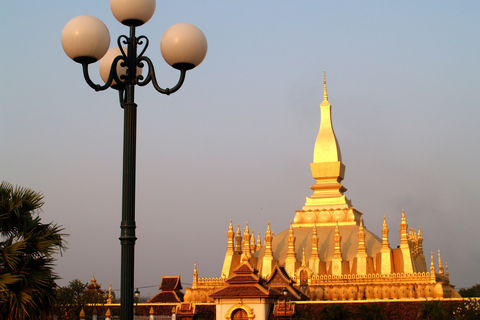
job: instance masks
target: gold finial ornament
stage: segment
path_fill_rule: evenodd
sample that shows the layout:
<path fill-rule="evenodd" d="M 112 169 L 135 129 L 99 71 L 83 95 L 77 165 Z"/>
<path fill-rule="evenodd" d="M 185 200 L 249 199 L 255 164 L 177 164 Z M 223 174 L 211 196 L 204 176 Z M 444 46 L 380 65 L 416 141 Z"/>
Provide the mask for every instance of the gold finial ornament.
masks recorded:
<path fill-rule="evenodd" d="M 327 89 L 326 84 L 326 71 L 324 71 L 324 92 L 323 101 L 328 101 Z"/>

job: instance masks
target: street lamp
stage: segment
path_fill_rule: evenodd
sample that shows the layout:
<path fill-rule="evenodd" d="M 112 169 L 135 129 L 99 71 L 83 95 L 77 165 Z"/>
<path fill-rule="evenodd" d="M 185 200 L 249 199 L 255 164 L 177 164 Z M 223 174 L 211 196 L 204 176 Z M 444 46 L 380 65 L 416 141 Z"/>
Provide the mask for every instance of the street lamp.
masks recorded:
<path fill-rule="evenodd" d="M 135 314 L 138 314 L 138 304 L 140 296 L 140 292 L 139 292 L 138 288 L 137 288 L 134 293 L 135 301 L 136 309 Z"/>
<path fill-rule="evenodd" d="M 136 122 L 137 106 L 134 101 L 135 85 L 144 86 L 151 82 L 154 87 L 158 92 L 168 95 L 177 91 L 184 82 L 186 71 L 194 68 L 202 62 L 207 52 L 207 41 L 202 31 L 193 25 L 185 23 L 176 24 L 168 29 L 163 35 L 160 46 L 162 55 L 166 62 L 180 71 L 180 76 L 177 84 L 171 88 L 161 88 L 157 82 L 153 64 L 149 58 L 144 54 L 149 44 L 147 36 L 135 36 L 136 28 L 144 24 L 153 16 L 156 5 L 155 0 L 111 0 L 110 5 L 112 13 L 118 21 L 130 28 L 130 36 L 120 35 L 117 40 L 117 48 L 106 55 L 110 42 L 110 37 L 108 29 L 102 21 L 92 16 L 79 16 L 69 21 L 64 27 L 61 37 L 63 49 L 68 56 L 76 62 L 82 64 L 84 77 L 88 85 L 96 91 L 102 91 L 111 87 L 119 92 L 120 104 L 124 111 L 124 143 L 122 197 L 121 246 L 121 320 L 129 320 L 133 319 L 134 248 L 136 239 L 135 232 L 135 198 Z M 88 70 L 90 64 L 102 59 L 99 70 L 105 83 L 103 85 L 95 84 L 90 78 Z M 145 66 L 149 67 L 144 77 L 142 73 Z"/>
<path fill-rule="evenodd" d="M 288 291 L 286 287 L 284 287 L 284 290 L 283 288 L 282 293 L 284 297 L 284 319 L 287 319 L 287 303 L 286 305 L 287 299 Z"/>

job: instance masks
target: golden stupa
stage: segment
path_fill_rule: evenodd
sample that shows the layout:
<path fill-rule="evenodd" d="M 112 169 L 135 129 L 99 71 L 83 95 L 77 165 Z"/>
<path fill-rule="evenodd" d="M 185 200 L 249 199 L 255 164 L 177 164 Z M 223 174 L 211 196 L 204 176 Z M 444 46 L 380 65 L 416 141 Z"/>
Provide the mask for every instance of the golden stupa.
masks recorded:
<path fill-rule="evenodd" d="M 389 243 L 389 229 L 384 216 L 381 238 L 366 228 L 360 211 L 353 207 L 351 201 L 344 196 L 346 188 L 341 184 L 345 171 L 338 142 L 333 129 L 331 115 L 331 105 L 328 100 L 325 77 L 324 80 L 324 97 L 320 105 L 321 113 L 320 129 L 315 144 L 313 162 L 311 166 L 312 175 L 316 182 L 311 188 L 313 193 L 306 201 L 302 209 L 298 210 L 289 228 L 275 235 L 268 224 L 263 245 L 259 234 L 255 241 L 255 234 L 251 234 L 247 223 L 242 235 L 239 225 L 235 233 L 231 221 L 227 234 L 228 240 L 221 278 L 199 278 L 195 264 L 192 288 L 186 288 L 185 302 L 214 302 L 215 293 L 228 285 L 228 280 L 235 276 L 235 271 L 245 264 L 250 265 L 267 284 L 271 283 L 270 278 L 280 270 L 292 280 L 292 285 L 305 297 L 311 300 L 362 300 L 395 299 L 419 299 L 460 297 L 450 284 L 449 279 L 448 267 L 443 268 L 439 251 L 438 256 L 439 266 L 436 270 L 431 253 L 431 263 L 427 265 L 423 250 L 423 238 L 419 227 L 418 232 L 408 227 L 404 211 L 399 216 L 400 226 L 399 230 L 400 246 L 392 249 Z"/>

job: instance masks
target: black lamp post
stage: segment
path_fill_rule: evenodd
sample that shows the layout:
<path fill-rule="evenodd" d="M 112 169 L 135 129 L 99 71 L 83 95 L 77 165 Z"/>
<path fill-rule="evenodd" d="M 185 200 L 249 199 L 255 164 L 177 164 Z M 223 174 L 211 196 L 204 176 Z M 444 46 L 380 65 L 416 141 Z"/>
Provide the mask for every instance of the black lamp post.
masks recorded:
<path fill-rule="evenodd" d="M 286 305 L 287 299 L 288 291 L 286 287 L 284 287 L 284 290 L 283 288 L 282 293 L 284 297 L 284 319 L 287 319 L 287 303 Z"/>
<path fill-rule="evenodd" d="M 180 70 L 180 77 L 178 83 L 171 89 L 160 87 L 157 82 L 152 61 L 144 55 L 149 43 L 148 37 L 135 35 L 136 27 L 143 25 L 152 17 L 156 6 L 155 0 L 110 0 L 110 6 L 115 18 L 130 29 L 130 36 L 122 35 L 117 38 L 117 47 L 107 51 L 110 44 L 110 36 L 107 27 L 97 18 L 90 16 L 78 16 L 67 23 L 62 32 L 62 45 L 65 52 L 74 61 L 82 64 L 84 77 L 88 85 L 96 91 L 101 91 L 111 87 L 119 91 L 120 104 L 124 111 L 124 142 L 122 196 L 121 248 L 121 320 L 129 320 L 133 319 L 134 249 L 136 239 L 135 232 L 135 197 L 136 143 L 136 122 L 137 106 L 134 101 L 135 85 L 144 86 L 151 82 L 157 91 L 167 95 L 176 92 L 184 82 L 186 71 L 198 66 L 204 59 L 207 49 L 207 41 L 202 31 L 191 24 L 181 23 L 170 27 L 163 35 L 160 46 L 162 55 L 166 62 L 176 69 Z M 100 59 L 100 73 L 105 83 L 102 85 L 96 84 L 90 79 L 88 69 L 90 64 Z M 142 69 L 145 65 L 149 66 L 146 76 L 142 76 Z"/>

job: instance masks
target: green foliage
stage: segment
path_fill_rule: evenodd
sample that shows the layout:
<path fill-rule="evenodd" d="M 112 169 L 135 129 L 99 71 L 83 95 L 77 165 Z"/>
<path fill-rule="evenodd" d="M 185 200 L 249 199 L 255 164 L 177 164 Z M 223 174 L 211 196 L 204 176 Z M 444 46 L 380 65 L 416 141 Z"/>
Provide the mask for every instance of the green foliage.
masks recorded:
<path fill-rule="evenodd" d="M 86 291 L 88 283 L 82 283 L 79 279 L 75 279 L 70 281 L 68 286 L 57 288 L 56 292 L 57 296 L 57 316 L 61 319 L 78 319 L 81 310 L 88 311 L 85 307 L 87 304 L 102 305 L 106 303 L 107 296 L 103 293 L 98 291 Z"/>
<path fill-rule="evenodd" d="M 460 289 L 459 292 L 460 295 L 465 298 L 476 297 L 480 297 L 480 284 L 478 284 L 466 289 Z"/>
<path fill-rule="evenodd" d="M 320 319 L 329 320 L 348 320 L 353 318 L 353 314 L 350 309 L 346 307 L 342 304 L 332 304 L 321 311 L 321 315 Z"/>
<path fill-rule="evenodd" d="M 66 242 L 62 238 L 66 235 L 61 233 L 64 228 L 52 223 L 44 224 L 38 215 L 44 203 L 42 194 L 27 188 L 14 187 L 9 183 L 3 181 L 0 185 L 0 318 L 17 319 L 46 319 L 52 314 L 55 304 L 55 281 L 58 277 L 53 270 L 54 259 L 53 254 L 61 252 L 66 249 Z"/>
<path fill-rule="evenodd" d="M 419 310 L 418 319 L 425 320 L 439 320 L 446 319 L 447 315 L 446 316 L 446 311 L 439 300 L 432 300 L 430 301 L 426 301 L 422 303 Z"/>
<path fill-rule="evenodd" d="M 480 304 L 478 300 L 474 299 L 464 300 L 460 304 L 454 303 L 450 303 L 442 305 L 441 301 L 427 301 L 423 303 L 419 310 L 418 319 L 422 319 L 449 320 L 451 319 L 456 320 L 476 320 L 480 319 Z"/>
<path fill-rule="evenodd" d="M 387 319 L 386 309 L 384 306 L 377 303 L 361 303 L 363 304 L 359 304 L 355 313 L 358 319 L 367 320 L 383 320 Z"/>
<path fill-rule="evenodd" d="M 453 311 L 453 315 L 452 319 L 476 320 L 480 319 L 480 304 L 478 300 L 472 299 L 467 300 L 469 301 L 463 301 L 462 304 Z"/>

